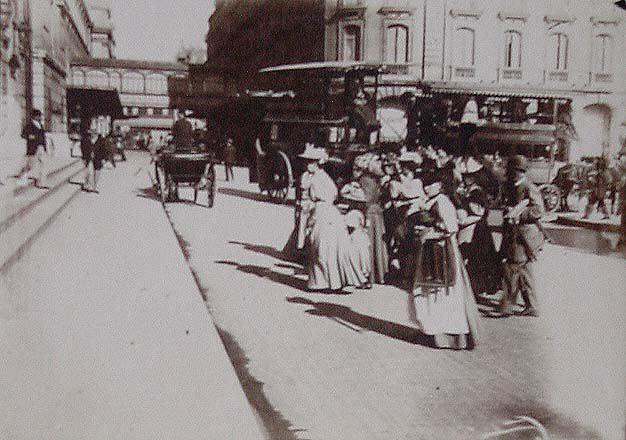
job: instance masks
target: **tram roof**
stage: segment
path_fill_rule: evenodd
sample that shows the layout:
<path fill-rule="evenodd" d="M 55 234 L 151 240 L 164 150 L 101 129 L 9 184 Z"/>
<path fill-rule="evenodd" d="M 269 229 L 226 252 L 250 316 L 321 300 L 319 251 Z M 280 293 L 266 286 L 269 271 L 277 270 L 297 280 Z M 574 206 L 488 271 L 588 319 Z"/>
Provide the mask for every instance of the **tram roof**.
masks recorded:
<path fill-rule="evenodd" d="M 358 62 L 332 61 L 327 61 L 323 62 L 316 62 L 293 64 L 282 65 L 264 68 L 258 71 L 261 73 L 295 72 L 338 75 L 343 75 L 349 72 L 362 72 L 366 74 L 378 74 L 391 73 L 399 68 L 399 66 L 376 63 Z"/>

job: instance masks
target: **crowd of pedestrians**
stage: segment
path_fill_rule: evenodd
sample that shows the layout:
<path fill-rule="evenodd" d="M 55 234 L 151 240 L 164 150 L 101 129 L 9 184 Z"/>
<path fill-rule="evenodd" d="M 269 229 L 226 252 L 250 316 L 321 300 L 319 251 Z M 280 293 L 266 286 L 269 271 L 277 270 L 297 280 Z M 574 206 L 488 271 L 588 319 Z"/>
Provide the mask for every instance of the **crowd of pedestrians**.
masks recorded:
<path fill-rule="evenodd" d="M 396 283 L 411 291 L 416 318 L 423 333 L 431 336 L 436 347 L 460 349 L 472 348 L 478 341 L 478 302 L 497 305 L 493 311 L 494 316 L 508 316 L 515 313 L 525 316 L 537 316 L 538 309 L 532 268 L 546 239 L 541 222 L 546 216 L 540 191 L 527 177 L 528 164 L 524 156 L 514 156 L 508 160 L 502 194 L 504 219 L 502 245 L 497 251 L 488 221 L 490 202 L 482 159 L 471 157 L 454 157 L 429 147 L 399 153 L 379 154 L 369 153 L 356 157 L 353 163 L 351 181 L 339 189 L 322 166 L 329 156 L 324 149 L 308 144 L 300 158 L 306 162 L 306 169 L 300 178 L 294 231 L 288 245 L 302 258 L 308 272 L 308 289 L 337 294 L 349 286 L 368 290 L 373 284 Z M 525 308 L 516 311 L 517 297 L 523 298 Z"/>

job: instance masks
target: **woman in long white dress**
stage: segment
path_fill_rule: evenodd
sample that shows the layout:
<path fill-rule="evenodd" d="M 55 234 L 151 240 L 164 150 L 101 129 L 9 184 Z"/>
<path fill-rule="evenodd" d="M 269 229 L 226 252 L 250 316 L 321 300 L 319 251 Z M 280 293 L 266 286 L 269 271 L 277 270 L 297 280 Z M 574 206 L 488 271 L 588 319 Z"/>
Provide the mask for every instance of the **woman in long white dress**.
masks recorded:
<path fill-rule="evenodd" d="M 339 291 L 348 286 L 362 286 L 367 282 L 367 278 L 356 265 L 350 254 L 351 245 L 346 224 L 343 217 L 334 204 L 338 194 L 338 190 L 334 182 L 330 177 L 320 166 L 320 162 L 327 158 L 325 149 L 310 147 L 300 157 L 307 160 L 307 169 L 311 174 L 308 196 L 315 205 L 308 221 L 309 256 L 307 264 L 308 281 L 307 285 L 310 290 L 324 290 Z"/>
<path fill-rule="evenodd" d="M 423 216 L 424 222 L 420 234 L 421 243 L 416 262 L 416 273 L 412 291 L 413 302 L 415 310 L 415 317 L 423 333 L 433 336 L 435 346 L 440 348 L 471 349 L 478 343 L 478 311 L 467 272 L 464 266 L 457 239 L 457 235 L 459 228 L 456 215 L 456 209 L 448 197 L 442 193 L 442 184 L 440 175 L 432 174 L 425 177 L 425 189 L 429 198 L 426 204 L 427 213 Z"/>

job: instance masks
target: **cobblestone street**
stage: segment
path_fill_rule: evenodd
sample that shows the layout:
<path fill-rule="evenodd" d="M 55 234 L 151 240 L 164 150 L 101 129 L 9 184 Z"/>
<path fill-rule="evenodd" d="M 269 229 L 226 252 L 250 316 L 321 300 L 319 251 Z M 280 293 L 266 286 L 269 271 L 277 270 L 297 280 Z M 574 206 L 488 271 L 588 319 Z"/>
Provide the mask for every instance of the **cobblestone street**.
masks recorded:
<path fill-rule="evenodd" d="M 281 250 L 292 228 L 293 207 L 268 202 L 239 169 L 236 183 L 220 182 L 214 209 L 183 203 L 167 203 L 166 208 L 248 397 L 275 438 L 320 439 L 428 439 L 475 438 L 500 428 L 503 422 L 521 414 L 540 420 L 555 439 L 620 438 L 623 434 L 623 386 L 622 339 L 624 299 L 619 287 L 624 285 L 624 259 L 600 257 L 559 246 L 549 246 L 543 254 L 539 275 L 544 313 L 541 318 L 482 319 L 482 342 L 471 352 L 438 351 L 421 344 L 419 335 L 409 317 L 408 293 L 396 287 L 376 285 L 372 291 L 356 291 L 348 296 L 306 293 L 303 268 L 285 260 Z M 191 192 L 181 191 L 181 198 L 191 198 Z"/>

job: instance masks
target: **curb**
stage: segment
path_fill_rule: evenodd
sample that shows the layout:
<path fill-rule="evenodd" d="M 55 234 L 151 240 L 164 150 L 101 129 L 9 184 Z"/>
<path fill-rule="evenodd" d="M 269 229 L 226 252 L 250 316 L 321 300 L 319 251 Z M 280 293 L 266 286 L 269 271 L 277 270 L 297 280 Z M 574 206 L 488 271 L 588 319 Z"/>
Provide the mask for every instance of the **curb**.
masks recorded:
<path fill-rule="evenodd" d="M 569 226 L 573 226 L 603 232 L 620 233 L 620 224 L 595 221 L 591 221 L 583 219 L 577 219 L 563 216 L 559 216 L 555 223 L 560 225 Z"/>

